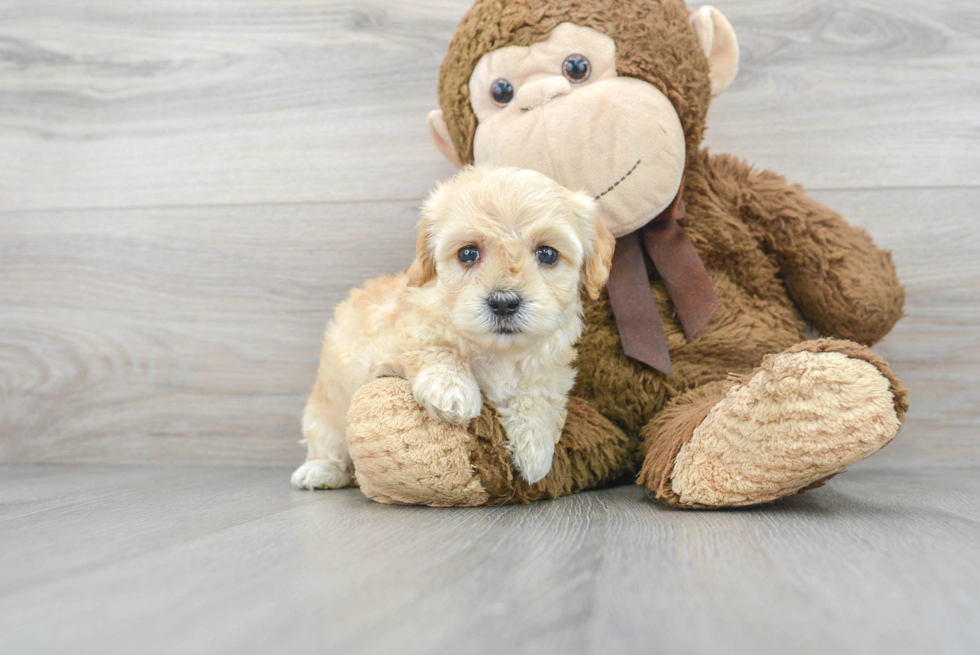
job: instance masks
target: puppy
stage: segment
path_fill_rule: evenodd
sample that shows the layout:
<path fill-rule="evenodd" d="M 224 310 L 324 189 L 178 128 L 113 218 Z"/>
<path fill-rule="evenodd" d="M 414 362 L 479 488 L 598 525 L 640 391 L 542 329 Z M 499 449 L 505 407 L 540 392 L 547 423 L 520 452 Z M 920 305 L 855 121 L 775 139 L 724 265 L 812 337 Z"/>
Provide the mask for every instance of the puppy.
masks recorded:
<path fill-rule="evenodd" d="M 465 426 L 482 412 L 482 394 L 497 407 L 516 469 L 531 484 L 547 476 L 566 416 L 566 399 L 574 380 L 575 345 L 583 329 L 581 294 L 597 297 L 608 278 L 615 240 L 597 216 L 593 199 L 570 191 L 542 174 L 527 170 L 468 167 L 434 191 L 424 205 L 418 232 L 416 259 L 406 273 L 372 280 L 337 307 L 333 322 L 327 327 L 317 379 L 303 416 L 303 432 L 308 448 L 307 461 L 291 477 L 296 488 L 342 488 L 351 482 L 351 464 L 346 441 L 346 415 L 354 392 L 378 376 L 400 376 L 410 381 L 415 399 L 432 419 Z"/>

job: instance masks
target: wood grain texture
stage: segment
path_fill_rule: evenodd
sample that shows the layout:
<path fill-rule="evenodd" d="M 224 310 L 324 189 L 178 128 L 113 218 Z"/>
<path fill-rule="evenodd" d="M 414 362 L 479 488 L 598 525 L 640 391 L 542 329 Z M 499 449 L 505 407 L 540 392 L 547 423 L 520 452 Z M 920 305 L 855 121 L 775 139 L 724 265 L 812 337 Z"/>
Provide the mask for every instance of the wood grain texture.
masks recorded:
<path fill-rule="evenodd" d="M 470 0 L 312 0 L 199 2 L 91 0 L 84 3 L 8 0 L 0 10 L 0 209 L 29 209 L 337 201 L 418 198 L 449 169 L 428 141 L 424 117 L 436 104 L 436 75 L 448 40 Z M 738 31 L 743 49 L 741 72 L 733 88 L 719 99 L 712 113 L 709 146 L 738 154 L 818 188 L 976 185 L 980 157 L 975 72 L 980 66 L 980 11 L 972 0 L 946 0 L 924 3 L 913 0 L 722 0 L 717 3 Z"/>
<path fill-rule="evenodd" d="M 0 209 L 29 209 L 272 203 L 417 198 L 451 169 L 428 142 L 424 117 L 436 104 L 436 74 L 449 37 L 466 2 L 296 0 L 199 2 L 103 0 L 51 3 L 15 0 L 0 8 L 0 115 L 0 138 L 5 148 L 0 164 Z"/>
<path fill-rule="evenodd" d="M 10 0 L 0 7 L 0 462 L 285 464 L 299 461 L 299 415 L 313 376 L 324 321 L 349 287 L 384 272 L 403 268 L 411 258 L 417 204 L 433 183 L 451 170 L 428 142 L 423 118 L 435 102 L 436 73 L 449 37 L 470 0 L 336 2 L 332 0 L 230 0 L 222 3 L 104 0 L 83 2 Z M 892 248 L 909 293 L 907 317 L 879 348 L 912 389 L 913 411 L 899 440 L 871 461 L 877 467 L 980 462 L 980 343 L 980 247 L 973 225 L 980 202 L 980 85 L 980 6 L 971 1 L 718 0 L 740 35 L 743 53 L 740 77 L 712 108 L 708 143 L 714 151 L 730 151 L 814 188 L 815 195 Z"/>
<path fill-rule="evenodd" d="M 712 3 L 730 18 L 742 49 L 739 74 L 731 88 L 714 102 L 709 120 L 708 145 L 715 151 L 735 153 L 765 168 L 771 168 L 812 189 L 943 187 L 980 184 L 980 114 L 976 110 L 980 96 L 973 71 L 980 67 L 980 6 L 971 0 L 940 0 L 927 2 L 875 0 L 722 0 Z"/>
<path fill-rule="evenodd" d="M 438 510 L 377 505 L 354 490 L 314 493 L 291 490 L 288 469 L 72 468 L 0 468 L 0 652 L 9 653 L 332 653 L 692 653 L 824 653 L 973 655 L 980 647 L 980 562 L 975 555 L 980 536 L 980 482 L 973 471 L 854 471 L 832 486 L 773 506 L 746 511 L 680 512 L 652 503 L 635 487 L 588 493 L 527 506 Z"/>
<path fill-rule="evenodd" d="M 36 213 L 6 217 L 0 244 L 0 297 L 4 298 L 4 321 L 0 322 L 0 435 L 0 459 L 9 462 L 133 462 L 298 463 L 299 416 L 314 376 L 323 324 L 348 287 L 368 277 L 407 266 L 412 256 L 416 202 Z M 891 249 L 908 290 L 907 316 L 878 348 L 912 389 L 913 410 L 900 438 L 873 460 L 980 461 L 976 408 L 980 403 L 980 235 L 971 226 L 980 202 L 980 189 L 823 191 L 815 196 L 871 230 L 881 245 Z"/>
<path fill-rule="evenodd" d="M 349 287 L 385 271 L 405 269 L 414 253 L 415 202 L 395 202 L 261 207 L 67 212 L 6 217 L 0 247 L 0 296 L 5 299 L 4 319 L 0 324 L 0 435 L 0 460 L 24 462 L 76 462 L 189 461 L 282 463 L 301 458 L 299 419 L 306 394 L 312 386 L 324 324 Z"/>

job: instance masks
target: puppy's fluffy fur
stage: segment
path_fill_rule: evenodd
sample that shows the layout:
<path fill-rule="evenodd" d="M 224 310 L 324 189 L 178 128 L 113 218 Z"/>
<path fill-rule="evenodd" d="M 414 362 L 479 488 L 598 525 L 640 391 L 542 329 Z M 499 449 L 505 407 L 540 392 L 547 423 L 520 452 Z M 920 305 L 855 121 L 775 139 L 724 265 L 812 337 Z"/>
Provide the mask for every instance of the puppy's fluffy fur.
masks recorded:
<path fill-rule="evenodd" d="M 570 191 L 533 170 L 467 168 L 430 195 L 418 225 L 417 257 L 407 273 L 371 280 L 339 306 L 326 332 L 317 380 L 303 415 L 303 432 L 308 448 L 308 460 L 291 477 L 297 488 L 340 488 L 350 483 L 350 462 L 346 441 L 346 414 L 354 392 L 375 377 L 391 374 L 409 379 L 415 398 L 434 420 L 466 425 L 482 411 L 481 391 L 498 409 L 516 467 L 530 483 L 546 476 L 566 417 L 566 397 L 574 382 L 575 345 L 583 328 L 581 293 L 596 297 L 607 280 L 615 241 L 596 214 L 593 199 Z M 479 254 L 475 262 L 460 261 L 472 257 L 474 248 Z"/>

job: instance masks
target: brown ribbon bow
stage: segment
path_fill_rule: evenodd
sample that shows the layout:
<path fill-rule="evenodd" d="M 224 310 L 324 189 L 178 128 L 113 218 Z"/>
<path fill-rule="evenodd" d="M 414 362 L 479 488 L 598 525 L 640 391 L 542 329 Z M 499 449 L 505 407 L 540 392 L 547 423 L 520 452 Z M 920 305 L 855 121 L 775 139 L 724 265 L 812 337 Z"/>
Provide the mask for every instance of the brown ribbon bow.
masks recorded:
<path fill-rule="evenodd" d="M 687 215 L 683 199 L 684 183 L 682 179 L 680 190 L 669 207 L 643 227 L 618 239 L 607 289 L 623 346 L 626 355 L 668 375 L 672 374 L 671 360 L 665 332 L 651 288 L 644 253 L 645 249 L 661 277 L 689 342 L 708 323 L 719 308 L 719 300 L 697 251 L 678 221 Z"/>

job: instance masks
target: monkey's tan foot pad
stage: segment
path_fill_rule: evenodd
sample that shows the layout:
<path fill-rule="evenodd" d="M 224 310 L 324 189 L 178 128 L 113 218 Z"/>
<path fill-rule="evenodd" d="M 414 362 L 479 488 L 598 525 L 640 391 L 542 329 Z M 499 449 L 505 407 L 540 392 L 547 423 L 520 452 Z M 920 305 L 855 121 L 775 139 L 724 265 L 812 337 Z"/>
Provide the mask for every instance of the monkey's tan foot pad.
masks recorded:
<path fill-rule="evenodd" d="M 802 343 L 779 355 L 769 356 L 753 374 L 737 381 L 695 429 L 692 438 L 679 451 L 671 475 L 671 486 L 681 505 L 709 507 L 736 506 L 768 502 L 812 487 L 881 448 L 897 434 L 907 408 L 907 391 L 884 361 L 862 346 L 848 341 L 826 339 Z"/>
<path fill-rule="evenodd" d="M 470 506 L 486 504 L 489 496 L 475 474 L 470 455 L 470 448 L 473 438 L 466 428 L 432 420 L 414 399 L 409 382 L 399 378 L 380 378 L 361 388 L 354 396 L 348 414 L 348 443 L 357 481 L 363 493 L 377 502 L 436 506 Z"/>

